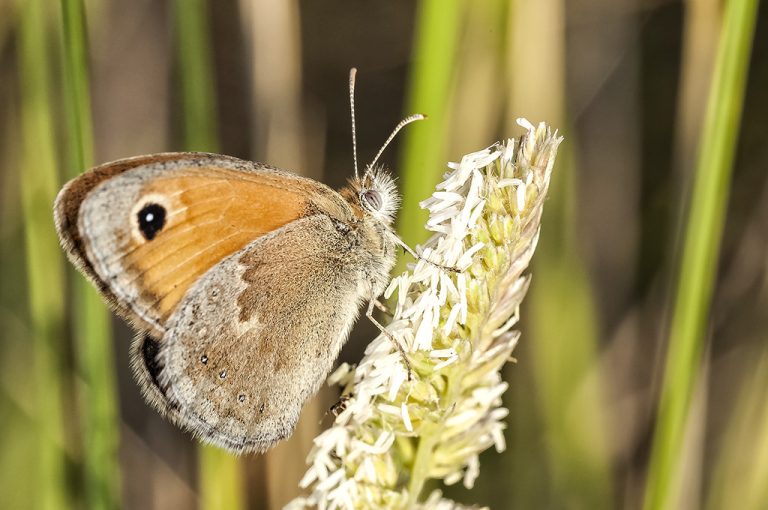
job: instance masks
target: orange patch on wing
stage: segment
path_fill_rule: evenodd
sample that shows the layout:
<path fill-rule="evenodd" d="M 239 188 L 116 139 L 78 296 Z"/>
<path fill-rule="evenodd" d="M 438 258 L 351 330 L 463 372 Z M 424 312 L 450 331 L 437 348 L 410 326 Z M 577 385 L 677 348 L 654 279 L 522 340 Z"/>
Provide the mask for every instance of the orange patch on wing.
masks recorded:
<path fill-rule="evenodd" d="M 96 167 L 69 182 L 56 199 L 55 209 L 56 227 L 65 249 L 75 265 L 95 281 L 99 280 L 85 254 L 83 241 L 77 228 L 79 211 L 82 203 L 91 191 L 99 184 L 135 167 L 178 159 L 180 154 L 174 153 L 162 153 L 124 159 Z M 107 298 L 113 302 L 114 298 L 106 286 L 100 290 L 107 293 Z"/>
<path fill-rule="evenodd" d="M 158 309 L 163 319 L 167 319 L 190 287 L 208 270 L 226 257 L 238 251 L 254 240 L 299 218 L 306 213 L 308 205 L 307 197 L 287 189 L 279 176 L 250 175 L 219 168 L 200 168 L 181 176 L 155 179 L 143 188 L 142 196 L 158 196 L 167 208 L 165 226 L 152 240 L 146 241 L 133 236 L 126 248 L 126 265 L 141 283 L 142 288 L 155 297 Z"/>

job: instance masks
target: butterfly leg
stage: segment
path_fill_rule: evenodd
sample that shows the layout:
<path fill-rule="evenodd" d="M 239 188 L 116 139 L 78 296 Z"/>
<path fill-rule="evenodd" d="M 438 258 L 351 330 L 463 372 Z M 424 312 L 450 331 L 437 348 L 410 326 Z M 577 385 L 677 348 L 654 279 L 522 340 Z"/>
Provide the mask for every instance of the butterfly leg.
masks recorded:
<path fill-rule="evenodd" d="M 385 304 L 381 302 L 377 299 L 375 299 L 374 301 L 373 299 L 374 306 L 380 310 L 382 312 L 390 316 L 391 317 L 393 317 L 393 312 Z"/>
<path fill-rule="evenodd" d="M 366 316 L 389 340 L 399 351 L 406 367 L 408 375 L 408 381 L 412 380 L 412 372 L 411 365 L 406 352 L 400 342 L 373 317 L 373 310 L 375 306 L 376 298 L 370 300 L 366 315 Z"/>

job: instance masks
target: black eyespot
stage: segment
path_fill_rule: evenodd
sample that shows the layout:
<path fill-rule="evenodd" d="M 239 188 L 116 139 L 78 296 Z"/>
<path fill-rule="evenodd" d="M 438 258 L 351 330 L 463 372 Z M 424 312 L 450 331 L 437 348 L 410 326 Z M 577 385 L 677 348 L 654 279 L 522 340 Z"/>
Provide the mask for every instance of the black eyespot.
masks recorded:
<path fill-rule="evenodd" d="M 154 203 L 148 203 L 138 212 L 138 218 L 139 228 L 145 239 L 152 240 L 156 235 L 165 226 L 166 210 L 161 205 Z"/>
<path fill-rule="evenodd" d="M 153 382 L 158 388 L 160 387 L 159 380 L 159 374 L 161 370 L 161 367 L 157 359 L 160 348 L 159 342 L 148 335 L 145 335 L 141 348 L 142 350 L 142 355 L 145 367 Z"/>
<path fill-rule="evenodd" d="M 374 210 L 378 211 L 382 208 L 383 202 L 382 198 L 379 192 L 375 190 L 365 190 L 361 196 L 364 202 L 368 204 L 368 206 Z"/>

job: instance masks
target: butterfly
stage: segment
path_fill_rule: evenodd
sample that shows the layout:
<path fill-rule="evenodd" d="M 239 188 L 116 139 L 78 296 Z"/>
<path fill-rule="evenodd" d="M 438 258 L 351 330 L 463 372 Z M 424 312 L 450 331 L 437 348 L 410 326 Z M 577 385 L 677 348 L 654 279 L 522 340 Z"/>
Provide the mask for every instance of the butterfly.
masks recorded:
<path fill-rule="evenodd" d="M 395 233 L 392 226 L 401 200 L 393 178 L 375 162 L 400 129 L 424 115 L 410 115 L 397 125 L 370 165 L 358 173 L 355 133 L 354 98 L 355 69 L 350 72 L 350 94 L 355 172 L 348 185 L 338 192 L 317 181 L 266 165 L 222 155 L 195 152 L 163 153 L 128 158 L 98 166 L 67 183 L 57 195 L 53 214 L 61 244 L 70 261 L 92 282 L 114 311 L 138 331 L 130 349 L 133 373 L 147 401 L 168 419 L 202 440 L 237 453 L 262 452 L 292 434 L 305 401 L 316 392 L 330 370 L 363 304 L 368 303 L 366 315 L 397 345 L 408 364 L 403 348 L 373 317 L 373 307 L 387 285 L 398 245 L 418 257 Z"/>

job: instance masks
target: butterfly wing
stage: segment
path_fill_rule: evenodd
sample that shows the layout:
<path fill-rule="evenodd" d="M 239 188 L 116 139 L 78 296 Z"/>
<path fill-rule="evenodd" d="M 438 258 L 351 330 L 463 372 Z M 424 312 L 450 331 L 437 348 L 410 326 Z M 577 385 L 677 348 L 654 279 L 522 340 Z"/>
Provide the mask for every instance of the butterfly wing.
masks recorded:
<path fill-rule="evenodd" d="M 156 380 L 168 403 L 169 415 L 181 426 L 194 432 L 204 440 L 235 451 L 264 451 L 293 431 L 303 404 L 317 389 L 330 370 L 358 312 L 361 276 L 364 272 L 346 238 L 329 216 L 319 214 L 296 221 L 260 238 L 226 259 L 205 275 L 190 289 L 171 318 L 155 358 L 158 370 Z"/>
<path fill-rule="evenodd" d="M 310 213 L 312 208 L 309 198 L 312 194 L 334 192 L 319 183 L 261 165 L 224 156 L 198 153 L 168 153 L 122 160 L 99 167 L 66 184 L 57 198 L 55 206 L 56 225 L 62 244 L 72 261 L 96 286 L 117 312 L 142 331 L 148 331 L 158 338 L 163 335 L 166 321 L 190 286 L 212 266 L 257 238 Z"/>
<path fill-rule="evenodd" d="M 182 425 L 215 442 L 236 449 L 260 449 L 283 436 L 292 428 L 302 403 L 328 371 L 338 348 L 327 343 L 340 341 L 356 310 L 342 316 L 325 305 L 337 299 L 348 299 L 347 290 L 332 289 L 318 279 L 322 272 L 315 264 L 330 254 L 320 231 L 305 235 L 321 219 L 351 220 L 349 207 L 340 195 L 320 183 L 254 163 L 219 155 L 196 153 L 167 153 L 128 159 L 100 166 L 69 182 L 57 196 L 54 213 L 60 240 L 71 261 L 91 280 L 116 311 L 140 331 L 132 347 L 133 371 L 148 401 Z M 260 395 L 247 394 L 245 406 L 237 398 L 214 412 L 209 409 L 222 393 L 249 381 L 267 386 Z M 230 373 L 220 380 L 207 378 L 208 368 L 184 364 L 203 348 L 208 350 L 215 368 L 232 353 Z M 301 349 L 312 349 L 312 361 L 323 355 L 323 362 L 302 368 L 290 361 L 307 354 Z M 298 318 L 315 298 L 326 306 L 321 316 Z M 286 391 L 293 399 L 281 409 L 280 385 L 296 384 Z M 289 236 L 294 244 L 286 245 L 281 232 L 288 227 L 291 232 L 306 232 L 297 245 L 298 233 Z M 287 298 L 289 287 L 303 305 L 291 304 Z M 241 414 L 255 401 L 257 413 L 249 417 Z M 191 313 L 195 326 L 182 326 Z M 305 343 L 285 349 L 289 341 Z M 252 268 L 246 273 L 238 269 L 244 264 Z M 288 249 L 298 254 L 287 260 Z M 290 331 L 290 337 L 274 335 Z"/>
<path fill-rule="evenodd" d="M 69 259 L 98 290 L 118 314 L 130 321 L 134 321 L 133 314 L 127 303 L 119 301 L 112 291 L 108 282 L 101 279 L 86 254 L 86 244 L 90 242 L 78 228 L 80 209 L 83 202 L 96 187 L 108 180 L 134 168 L 175 160 L 187 156 L 194 158 L 195 154 L 181 153 L 165 153 L 128 158 L 96 167 L 68 182 L 57 195 L 54 207 L 54 221 L 61 244 Z"/>

